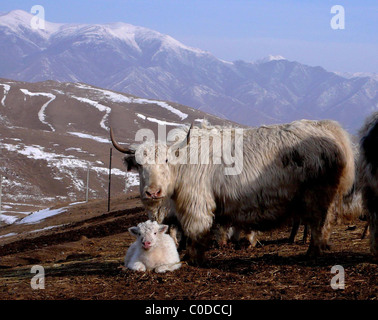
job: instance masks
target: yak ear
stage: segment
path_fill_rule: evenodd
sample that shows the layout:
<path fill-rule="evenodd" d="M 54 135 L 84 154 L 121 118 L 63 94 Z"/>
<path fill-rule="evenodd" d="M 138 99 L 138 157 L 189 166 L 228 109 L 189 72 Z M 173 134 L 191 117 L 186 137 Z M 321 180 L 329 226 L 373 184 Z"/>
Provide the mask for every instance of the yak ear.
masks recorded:
<path fill-rule="evenodd" d="M 138 165 L 135 158 L 135 155 L 126 155 L 123 160 L 125 167 L 126 165 L 127 171 L 137 170 L 138 169 Z"/>
<path fill-rule="evenodd" d="M 128 230 L 130 234 L 134 236 L 134 237 L 138 237 L 139 235 L 139 228 L 137 227 L 130 227 Z"/>
<path fill-rule="evenodd" d="M 168 229 L 168 225 L 160 224 L 159 227 L 159 232 L 162 233 L 166 233 Z"/>

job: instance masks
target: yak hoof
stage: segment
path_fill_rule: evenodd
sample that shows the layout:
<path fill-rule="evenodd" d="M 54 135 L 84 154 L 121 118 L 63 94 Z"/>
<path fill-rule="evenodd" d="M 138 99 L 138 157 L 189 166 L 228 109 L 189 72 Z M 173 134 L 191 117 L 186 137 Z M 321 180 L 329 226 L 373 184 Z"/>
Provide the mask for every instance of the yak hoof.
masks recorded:
<path fill-rule="evenodd" d="M 183 256 L 182 261 L 187 261 L 189 265 L 198 267 L 204 265 L 204 261 L 205 261 L 204 257 L 199 257 L 190 255 L 188 252 Z"/>
<path fill-rule="evenodd" d="M 316 246 L 317 247 L 313 246 L 310 245 L 307 251 L 306 256 L 309 259 L 313 259 L 319 257 L 322 253 L 322 251 L 320 247 Z"/>

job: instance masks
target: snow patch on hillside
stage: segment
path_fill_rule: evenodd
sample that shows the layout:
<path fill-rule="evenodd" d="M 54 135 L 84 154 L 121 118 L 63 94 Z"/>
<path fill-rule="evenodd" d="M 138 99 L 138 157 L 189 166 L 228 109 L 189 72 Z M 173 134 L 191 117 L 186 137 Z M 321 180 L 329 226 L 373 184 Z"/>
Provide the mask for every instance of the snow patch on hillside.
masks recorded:
<path fill-rule="evenodd" d="M 258 60 L 254 63 L 258 63 L 257 64 L 265 63 L 273 61 L 285 60 L 287 59 L 280 55 L 268 55 L 268 56 Z"/>
<path fill-rule="evenodd" d="M 47 208 L 49 209 L 43 209 L 39 211 L 34 212 L 17 222 L 17 224 L 21 224 L 28 223 L 26 224 L 33 223 L 37 223 L 47 218 L 58 214 L 66 211 L 68 209 L 65 207 L 57 209 L 55 209 Z"/>
<path fill-rule="evenodd" d="M 138 98 L 133 100 L 134 103 L 147 104 L 155 104 L 165 109 L 178 116 L 182 120 L 186 119 L 188 116 L 188 114 L 186 114 L 168 104 L 168 103 L 162 101 L 145 99 L 141 98 Z"/>
<path fill-rule="evenodd" d="M 88 167 L 88 161 L 79 159 L 72 155 L 66 156 L 64 155 L 46 151 L 44 147 L 36 145 L 27 145 L 21 144 L 15 145 L 3 143 L 0 143 L 0 147 L 9 151 L 16 152 L 30 159 L 41 160 L 47 161 L 47 167 L 53 168 L 59 171 L 56 175 L 57 180 L 63 176 L 68 177 L 72 182 L 72 187 L 77 190 L 81 191 L 84 187 L 84 181 L 78 177 L 78 170 L 86 171 Z M 97 162 L 93 162 L 89 161 L 90 170 L 102 175 L 108 175 L 109 171 L 108 167 L 100 167 Z M 125 172 L 115 168 L 112 168 L 112 174 L 115 175 L 125 177 Z"/>
<path fill-rule="evenodd" d="M 52 131 L 55 131 L 55 128 L 45 120 L 46 118 L 45 111 L 48 105 L 54 100 L 55 100 L 56 96 L 50 93 L 36 92 L 31 92 L 26 89 L 21 89 L 19 90 L 25 94 L 25 95 L 34 96 L 44 96 L 49 98 L 51 99 L 44 104 L 43 105 L 38 113 L 38 117 L 40 121 L 44 124 L 49 126 Z"/>
<path fill-rule="evenodd" d="M 94 88 L 87 85 L 81 84 L 76 84 L 76 87 L 83 89 L 91 90 L 96 91 L 102 94 L 102 98 L 106 98 L 113 102 L 117 103 L 121 103 L 150 104 L 155 104 L 165 109 L 178 116 L 182 121 L 188 117 L 188 114 L 182 112 L 176 108 L 173 107 L 167 103 L 162 101 L 148 99 L 142 98 L 136 98 L 125 96 L 125 95 L 106 90 L 102 89 Z"/>
<path fill-rule="evenodd" d="M 138 186 L 139 184 L 139 174 L 134 172 L 126 172 L 126 188 L 127 189 L 132 186 Z"/>
<path fill-rule="evenodd" d="M 1 101 L 1 103 L 5 108 L 5 100 L 10 89 L 11 88 L 10 85 L 6 84 L 0 84 L 2 87 L 3 85 L 4 91 L 4 95 Z"/>
<path fill-rule="evenodd" d="M 101 112 L 105 112 L 105 114 L 100 123 L 100 125 L 104 130 L 109 131 L 109 129 L 105 124 L 111 111 L 111 108 L 108 107 L 90 99 L 81 97 L 73 96 L 71 97 L 79 101 L 90 105 L 94 107 L 100 111 Z"/>
<path fill-rule="evenodd" d="M 182 126 L 182 124 L 178 123 L 165 121 L 150 117 L 147 117 L 141 114 L 137 113 L 136 115 L 140 118 L 144 120 L 147 120 L 154 123 L 158 123 L 159 125 L 172 126 Z"/>
<path fill-rule="evenodd" d="M 102 98 L 106 98 L 113 102 L 120 103 L 132 103 L 133 99 L 133 98 L 125 96 L 125 95 L 107 90 L 93 87 L 81 83 L 77 83 L 74 85 L 78 88 L 82 89 L 89 90 L 100 93 Z"/>
<path fill-rule="evenodd" d="M 11 224 L 15 222 L 18 218 L 14 216 L 10 216 L 2 214 L 0 214 L 0 221 L 1 221 L 7 224 Z M 14 234 L 10 234 L 9 236 L 13 235 Z"/>
<path fill-rule="evenodd" d="M 12 233 L 14 232 L 6 234 L 5 235 L 1 235 L 0 238 L 4 238 L 17 235 L 17 233 Z M 2 214 L 0 217 L 0 221 L 1 219 Z"/>
<path fill-rule="evenodd" d="M 66 132 L 69 134 L 80 137 L 80 138 L 89 139 L 102 143 L 108 143 L 110 142 L 109 139 L 106 139 L 101 137 L 95 136 L 88 134 L 77 132 Z"/>

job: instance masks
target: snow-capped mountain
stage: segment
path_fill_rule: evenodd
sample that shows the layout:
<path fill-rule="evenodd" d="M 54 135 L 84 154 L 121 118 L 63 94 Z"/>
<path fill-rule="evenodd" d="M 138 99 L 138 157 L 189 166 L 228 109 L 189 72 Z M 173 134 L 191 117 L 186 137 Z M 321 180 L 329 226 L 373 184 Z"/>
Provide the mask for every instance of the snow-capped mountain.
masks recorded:
<path fill-rule="evenodd" d="M 82 201 L 85 197 L 88 167 L 89 165 L 89 199 L 106 198 L 108 183 L 109 152 L 111 145 L 109 138 L 109 126 L 113 127 L 118 140 L 122 143 L 135 143 L 135 133 L 142 128 L 152 129 L 158 139 L 158 124 L 166 125 L 168 130 L 185 124 L 198 123 L 205 118 L 215 124 L 231 124 L 229 122 L 194 109 L 170 102 L 140 98 L 80 83 L 61 83 L 50 81 L 35 83 L 20 82 L 0 78 L 0 174 L 3 178 L 0 221 L 13 221 L 15 217 L 20 217 L 41 206 L 63 202 Z M 127 173 L 121 161 L 122 154 L 114 151 L 112 175 L 112 194 L 121 193 L 126 187 L 126 183 L 130 186 L 138 185 L 138 176 L 134 173 Z"/>
<path fill-rule="evenodd" d="M 279 55 L 270 55 L 268 56 L 263 58 L 256 61 L 255 63 L 259 64 L 269 62 L 271 61 L 286 60 L 283 56 Z"/>
<path fill-rule="evenodd" d="M 0 16 L 0 42 L 2 46 L 0 53 L 0 76 L 11 79 L 27 81 L 42 81 L 51 79 L 59 81 L 82 82 L 147 98 L 173 101 L 247 125 L 256 125 L 290 121 L 300 118 L 309 118 L 313 119 L 330 118 L 340 121 L 348 130 L 354 133 L 362 124 L 365 117 L 377 108 L 377 93 L 378 83 L 374 77 L 344 77 L 319 67 L 313 67 L 290 61 L 278 55 L 268 57 L 255 62 L 236 61 L 232 62 L 224 61 L 205 51 L 189 47 L 167 35 L 145 28 L 122 23 L 96 24 L 59 24 L 46 22 L 45 30 L 36 30 L 32 28 L 30 22 L 33 16 L 27 12 L 17 10 Z"/>
<path fill-rule="evenodd" d="M 345 78 L 347 78 L 349 79 L 358 77 L 363 78 L 363 77 L 367 78 L 371 78 L 377 81 L 378 81 L 378 75 L 377 73 L 361 72 L 354 72 L 356 73 L 350 72 L 336 72 L 334 73 Z"/>

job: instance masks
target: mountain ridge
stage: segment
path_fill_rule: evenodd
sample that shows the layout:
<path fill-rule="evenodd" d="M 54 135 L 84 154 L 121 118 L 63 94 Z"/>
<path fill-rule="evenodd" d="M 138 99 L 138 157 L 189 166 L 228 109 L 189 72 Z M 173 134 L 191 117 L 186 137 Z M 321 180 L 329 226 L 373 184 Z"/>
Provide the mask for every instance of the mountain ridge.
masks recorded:
<path fill-rule="evenodd" d="M 102 24 L 62 24 L 46 23 L 46 32 L 31 29 L 26 20 L 31 19 L 33 15 L 20 11 L 16 11 L 0 16 L 0 40 L 7 49 L 0 53 L 0 77 L 23 81 L 36 82 L 50 79 L 63 82 L 81 82 L 146 98 L 173 101 L 246 125 L 255 126 L 266 124 L 289 122 L 300 118 L 321 119 L 328 118 L 339 121 L 350 132 L 355 133 L 369 114 L 378 108 L 378 83 L 374 77 L 347 77 L 328 71 L 321 67 L 308 66 L 295 61 L 290 61 L 279 55 L 272 56 L 253 62 L 238 61 L 230 62 L 219 59 L 209 52 L 187 46 L 169 36 L 147 28 L 134 26 L 121 22 Z"/>

